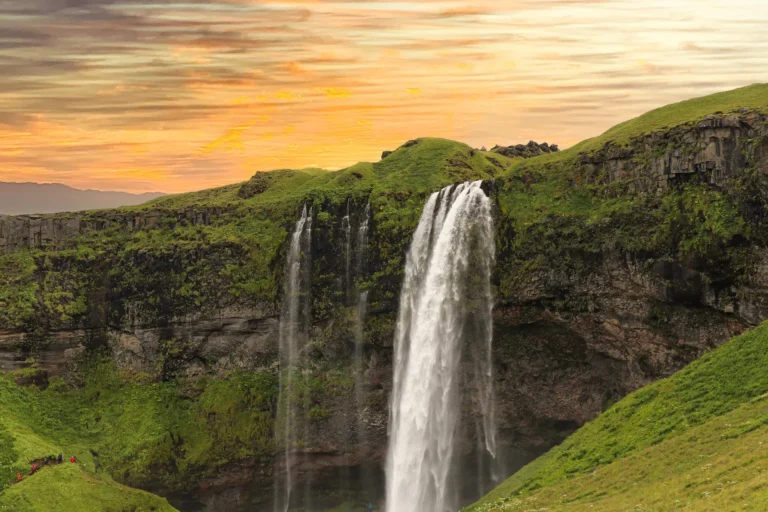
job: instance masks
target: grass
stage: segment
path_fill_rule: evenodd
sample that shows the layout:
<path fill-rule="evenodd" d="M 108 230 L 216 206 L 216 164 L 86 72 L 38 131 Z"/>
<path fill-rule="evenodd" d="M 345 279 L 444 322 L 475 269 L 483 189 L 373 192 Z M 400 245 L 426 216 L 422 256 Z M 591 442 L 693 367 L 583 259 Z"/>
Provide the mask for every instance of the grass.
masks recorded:
<path fill-rule="evenodd" d="M 0 380 L 0 463 L 0 511 L 26 511 L 77 510 L 86 512 L 121 511 L 174 511 L 164 499 L 119 484 L 105 475 L 96 475 L 91 449 L 99 447 L 94 437 L 82 426 L 82 403 L 60 393 L 61 383 L 57 381 L 47 392 L 33 388 L 22 388 L 15 385 L 10 375 L 1 375 Z M 34 475 L 25 477 L 22 482 L 12 486 L 18 472 L 25 476 L 29 471 L 32 461 L 40 460 L 47 456 L 56 457 L 61 452 L 67 459 L 74 454 L 79 463 L 44 467 Z"/>
<path fill-rule="evenodd" d="M 0 494 L 0 511 L 37 512 L 46 512 L 60 510 L 69 510 L 81 512 L 171 512 L 175 510 L 166 500 L 146 492 L 124 486 L 105 476 L 93 474 L 77 464 L 66 463 L 61 465 L 47 467 Z"/>
<path fill-rule="evenodd" d="M 768 324 L 764 324 L 706 355 L 671 377 L 657 382 L 626 397 L 572 435 L 563 443 L 521 470 L 468 510 L 476 512 L 534 510 L 740 510 L 745 502 L 751 510 L 764 510 L 768 502 L 766 466 L 768 455 L 762 444 L 768 441 L 768 374 L 764 370 L 768 362 Z"/>
<path fill-rule="evenodd" d="M 13 381 L 13 375 L 0 375 L 0 493 L 14 481 L 17 473 L 27 474 L 33 461 L 63 453 L 67 459 L 74 454 L 86 473 L 94 472 L 96 457 L 104 473 L 122 484 L 155 489 L 182 490 L 194 487 L 199 480 L 231 462 L 271 455 L 274 450 L 271 402 L 276 393 L 276 378 L 268 374 L 232 373 L 216 380 L 205 378 L 185 386 L 175 381 L 157 382 L 145 375 L 119 374 L 113 363 L 101 360 L 92 362 L 83 389 L 72 388 L 56 378 L 46 391 L 33 387 L 19 387 Z M 47 481 L 35 475 L 29 483 Z M 104 476 L 94 480 L 94 484 L 110 480 Z M 123 488 L 114 484 L 108 491 L 112 492 Z M 50 467 L 39 473 L 45 475 Z"/>

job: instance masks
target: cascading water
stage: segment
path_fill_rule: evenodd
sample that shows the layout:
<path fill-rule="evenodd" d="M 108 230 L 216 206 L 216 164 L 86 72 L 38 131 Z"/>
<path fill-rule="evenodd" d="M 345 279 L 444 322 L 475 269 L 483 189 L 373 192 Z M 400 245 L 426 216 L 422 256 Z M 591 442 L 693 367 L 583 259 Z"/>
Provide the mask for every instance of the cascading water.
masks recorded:
<path fill-rule="evenodd" d="M 352 289 L 351 270 L 351 265 L 352 257 L 351 253 L 352 247 L 352 234 L 350 210 L 350 201 L 347 199 L 346 214 L 342 219 L 342 229 L 344 240 L 345 270 L 345 280 L 344 282 L 347 299 L 348 301 L 351 294 L 350 290 Z"/>
<path fill-rule="evenodd" d="M 387 461 L 387 511 L 392 512 L 443 512 L 456 510 L 456 468 L 452 467 L 455 439 L 462 400 L 459 393 L 459 382 L 465 372 L 472 381 L 474 392 L 470 399 L 474 414 L 482 414 L 482 444 L 492 459 L 496 451 L 490 353 L 492 338 L 492 301 L 490 278 L 495 252 L 490 202 L 478 181 L 445 188 L 428 199 L 407 255 L 404 281 L 401 293 L 395 341 L 395 369 L 390 414 L 390 443 Z M 471 340 L 473 346 L 462 355 L 463 344 Z"/>
<path fill-rule="evenodd" d="M 296 403 L 294 388 L 298 370 L 300 349 L 306 344 L 308 333 L 310 314 L 309 290 L 311 273 L 311 251 L 312 211 L 304 205 L 300 216 L 295 225 L 286 261 L 286 277 L 284 283 L 284 296 L 279 328 L 280 374 L 279 403 L 282 428 L 279 433 L 284 460 L 285 472 L 283 476 L 276 476 L 274 512 L 286 512 L 292 503 L 297 463 L 295 450 L 298 442 L 299 418 L 304 417 L 299 403 Z"/>
<path fill-rule="evenodd" d="M 357 300 L 354 327 L 354 339 L 355 343 L 354 354 L 355 388 L 356 415 L 358 419 L 358 431 L 359 441 L 363 446 L 366 442 L 365 427 L 361 421 L 364 407 L 363 392 L 363 374 L 364 370 L 363 357 L 363 327 L 367 313 L 368 299 L 368 290 L 359 290 L 359 284 L 356 288 Z M 357 233 L 357 248 L 355 264 L 355 273 L 358 280 L 362 279 L 365 273 L 366 266 L 370 211 L 370 202 L 365 208 Z"/>

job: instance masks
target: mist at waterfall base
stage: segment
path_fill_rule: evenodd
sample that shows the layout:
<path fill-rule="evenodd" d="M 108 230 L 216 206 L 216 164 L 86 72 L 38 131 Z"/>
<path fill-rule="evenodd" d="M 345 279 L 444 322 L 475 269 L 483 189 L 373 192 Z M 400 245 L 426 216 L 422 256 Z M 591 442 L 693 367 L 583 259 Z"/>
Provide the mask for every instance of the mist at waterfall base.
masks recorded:
<path fill-rule="evenodd" d="M 491 275 L 495 252 L 491 204 L 479 181 L 446 187 L 428 198 L 406 256 L 393 351 L 390 356 L 394 370 L 389 409 L 389 446 L 385 462 L 369 460 L 359 454 L 336 466 L 317 468 L 310 448 L 313 440 L 308 426 L 306 401 L 296 400 L 294 390 L 302 378 L 303 350 L 308 341 L 312 315 L 313 218 L 320 210 L 304 204 L 288 240 L 280 328 L 280 394 L 275 432 L 278 449 L 272 505 L 259 510 L 275 512 L 337 510 L 368 510 L 369 502 L 375 510 L 394 512 L 453 512 L 489 491 L 498 479 L 491 362 L 492 324 Z M 350 411 L 347 428 L 357 436 L 358 449 L 367 443 L 365 426 L 359 423 L 364 406 L 365 372 L 368 364 L 363 329 L 368 311 L 368 291 L 358 287 L 369 276 L 368 245 L 372 206 L 348 203 L 338 214 L 336 227 L 339 268 L 336 287 L 343 293 L 347 307 L 355 308 L 350 355 L 355 382 L 350 401 L 357 413 Z"/>

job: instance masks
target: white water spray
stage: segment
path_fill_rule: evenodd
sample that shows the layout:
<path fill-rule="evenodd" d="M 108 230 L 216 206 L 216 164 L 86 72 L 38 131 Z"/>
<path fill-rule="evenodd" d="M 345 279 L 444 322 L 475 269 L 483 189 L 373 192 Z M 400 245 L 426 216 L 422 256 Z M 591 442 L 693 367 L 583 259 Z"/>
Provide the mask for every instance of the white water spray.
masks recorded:
<path fill-rule="evenodd" d="M 479 181 L 448 187 L 431 195 L 425 206 L 407 256 L 404 281 L 401 293 L 395 343 L 395 368 L 390 415 L 390 443 L 387 461 L 387 511 L 392 512 L 451 512 L 456 510 L 456 468 L 452 467 L 458 419 L 461 415 L 459 382 L 463 373 L 469 373 L 476 391 L 471 399 L 475 414 L 482 414 L 483 444 L 488 453 L 495 459 L 496 444 L 490 352 L 492 340 L 492 302 L 490 278 L 495 252 L 490 202 Z M 471 345 L 462 358 L 462 349 L 468 341 Z"/>
<path fill-rule="evenodd" d="M 311 272 L 311 248 L 312 214 L 305 204 L 300 217 L 295 225 L 286 260 L 286 277 L 284 283 L 284 294 L 279 333 L 280 375 L 279 404 L 283 421 L 280 437 L 284 457 L 285 475 L 281 478 L 276 476 L 274 512 L 286 512 L 290 507 L 295 483 L 296 451 L 298 424 L 297 420 L 301 413 L 299 405 L 295 400 L 294 386 L 299 359 L 299 352 L 307 341 L 310 312 L 310 306 L 308 294 Z"/>

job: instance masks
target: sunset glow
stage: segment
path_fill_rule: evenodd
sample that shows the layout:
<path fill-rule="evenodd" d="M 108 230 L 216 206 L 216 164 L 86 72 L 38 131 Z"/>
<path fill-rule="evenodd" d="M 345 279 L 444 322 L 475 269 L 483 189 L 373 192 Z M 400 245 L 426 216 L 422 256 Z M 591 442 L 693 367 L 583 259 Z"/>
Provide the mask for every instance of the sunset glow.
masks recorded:
<path fill-rule="evenodd" d="M 132 191 L 188 191 L 240 181 L 263 169 L 317 166 L 336 170 L 359 161 L 377 161 L 382 151 L 395 148 L 408 139 L 425 136 L 452 138 L 476 146 L 546 141 L 566 147 L 657 106 L 768 79 L 768 4 L 763 0 L 645 0 L 500 0 L 496 2 L 417 1 L 223 0 L 0 0 L 0 181 L 60 182 L 74 187 Z"/>

